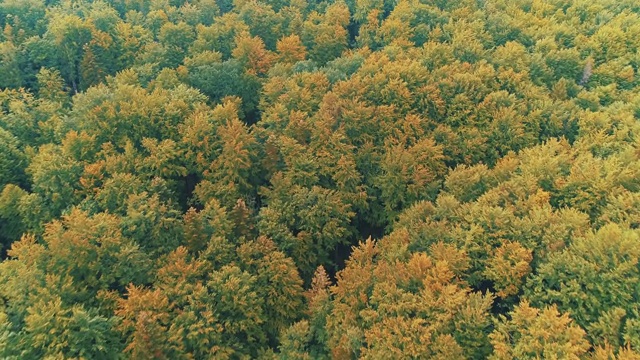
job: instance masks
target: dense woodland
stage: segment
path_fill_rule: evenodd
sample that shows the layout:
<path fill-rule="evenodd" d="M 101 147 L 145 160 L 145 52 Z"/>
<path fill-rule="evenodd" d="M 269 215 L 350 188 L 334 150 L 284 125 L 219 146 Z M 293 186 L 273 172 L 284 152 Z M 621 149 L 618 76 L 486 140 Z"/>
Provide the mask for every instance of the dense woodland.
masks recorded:
<path fill-rule="evenodd" d="M 631 0 L 0 0 L 0 347 L 1 359 L 640 359 L 640 2 Z"/>

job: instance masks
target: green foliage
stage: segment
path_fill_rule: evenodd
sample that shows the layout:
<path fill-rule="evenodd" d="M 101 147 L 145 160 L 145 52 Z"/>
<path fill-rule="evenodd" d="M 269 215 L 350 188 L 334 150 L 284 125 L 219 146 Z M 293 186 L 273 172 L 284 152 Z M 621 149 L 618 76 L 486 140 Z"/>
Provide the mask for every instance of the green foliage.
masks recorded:
<path fill-rule="evenodd" d="M 639 260 L 640 194 L 639 7 L 636 0 L 331 1 L 273 0 L 2 0 L 0 10 L 0 358 L 15 359 L 237 359 L 534 358 L 635 359 L 640 357 Z"/>
<path fill-rule="evenodd" d="M 343 203 L 336 192 L 318 187 L 314 187 L 310 189 L 279 183 L 271 194 L 267 195 L 269 199 L 268 206 L 262 209 L 259 215 L 259 228 L 262 233 L 273 238 L 280 247 L 293 257 L 305 276 L 310 276 L 317 265 L 330 262 L 330 250 L 342 243 L 349 234 L 349 221 L 355 214 L 351 212 L 348 204 Z"/>
<path fill-rule="evenodd" d="M 13 184 L 17 185 L 25 183 L 25 176 L 24 171 L 26 163 L 26 158 L 24 153 L 19 149 L 20 145 L 17 139 L 9 132 L 1 128 L 0 129 L 0 187 L 3 187 L 8 184 Z"/>
<path fill-rule="evenodd" d="M 8 41 L 0 42 L 0 63 L 2 64 L 0 67 L 0 88 L 18 88 L 23 85 L 24 80 L 20 68 L 19 55 L 18 48 L 12 43 Z"/>
<path fill-rule="evenodd" d="M 158 278 L 154 284 L 155 290 L 129 287 L 127 299 L 121 299 L 116 313 L 124 319 L 120 328 L 128 339 L 125 351 L 138 358 L 168 357 L 175 358 L 188 358 L 214 355 L 221 357 L 253 357 L 273 339 L 269 339 L 296 318 L 301 306 L 301 282 L 291 260 L 275 249 L 274 243 L 264 238 L 243 244 L 234 251 L 233 247 L 224 246 L 226 239 L 212 239 L 206 251 L 199 258 L 190 258 L 186 248 L 180 247 L 167 257 L 166 264 L 158 270 Z M 224 265 L 217 264 L 221 254 L 229 261 Z"/>
<path fill-rule="evenodd" d="M 19 239 L 26 230 L 20 210 L 20 203 L 22 198 L 28 194 L 16 185 L 9 184 L 5 186 L 0 194 L 0 225 L 2 229 L 0 236 L 0 244 L 2 244 L 1 250 L 4 251 L 9 247 L 8 245 L 12 242 Z"/>
<path fill-rule="evenodd" d="M 638 311 L 636 301 L 637 293 L 638 263 L 637 244 L 640 239 L 638 231 L 622 228 L 616 224 L 609 224 L 600 229 L 594 234 L 588 234 L 583 238 L 576 238 L 568 248 L 550 257 L 548 262 L 539 267 L 536 275 L 531 277 L 527 284 L 525 295 L 534 305 L 555 304 L 561 311 L 566 312 L 581 326 L 589 331 L 593 343 L 604 346 L 604 341 L 615 346 L 623 346 L 629 342 L 633 344 L 638 342 L 637 335 L 633 329 Z M 615 322 L 620 325 L 614 327 Z M 618 339 L 625 339 L 623 343 Z"/>
<path fill-rule="evenodd" d="M 39 301 L 29 308 L 25 322 L 24 329 L 27 335 L 22 337 L 19 349 L 11 349 L 16 343 L 9 346 L 8 353 L 19 353 L 21 357 L 34 358 L 47 358 L 74 357 L 100 359 L 116 359 L 120 356 L 113 350 L 121 348 L 118 336 L 113 326 L 118 322 L 116 318 L 106 318 L 97 314 L 93 311 L 87 311 L 80 306 L 75 306 L 71 308 L 64 308 L 60 299 L 49 301 Z"/>
<path fill-rule="evenodd" d="M 187 80 L 189 84 L 199 89 L 214 102 L 219 102 L 224 98 L 228 96 L 236 96 L 242 99 L 242 110 L 245 116 L 255 116 L 256 107 L 258 102 L 257 98 L 260 90 L 260 83 L 256 77 L 243 71 L 243 67 L 241 63 L 233 59 L 222 62 L 216 61 L 212 59 L 202 59 L 203 54 L 199 54 L 196 58 L 184 60 L 188 71 Z"/>

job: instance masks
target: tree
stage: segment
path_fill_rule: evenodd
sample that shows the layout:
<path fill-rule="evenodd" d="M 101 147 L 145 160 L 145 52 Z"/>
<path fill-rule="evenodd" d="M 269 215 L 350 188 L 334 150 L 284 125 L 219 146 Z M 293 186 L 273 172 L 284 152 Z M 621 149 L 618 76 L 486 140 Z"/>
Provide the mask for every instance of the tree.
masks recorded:
<path fill-rule="evenodd" d="M 1 290 L 9 328 L 13 333 L 7 353 L 30 357 L 88 357 L 100 359 L 114 359 L 118 357 L 121 342 L 115 328 L 118 321 L 106 308 L 104 301 L 100 294 L 109 291 L 123 291 L 127 283 L 140 284 L 148 279 L 149 261 L 136 244 L 122 236 L 118 228 L 118 219 L 111 215 L 102 214 L 90 216 L 78 210 L 73 210 L 60 221 L 52 222 L 47 226 L 41 243 L 37 242 L 34 236 L 26 235 L 13 244 L 8 254 L 11 258 L 0 265 L 0 279 L 9 286 Z"/>
<path fill-rule="evenodd" d="M 18 140 L 9 132 L 0 127 L 0 188 L 4 188 L 5 185 L 10 184 L 20 185 L 25 183 L 25 177 L 24 170 L 26 167 L 26 158 L 24 153 L 19 148 L 20 145 Z"/>
<path fill-rule="evenodd" d="M 24 77 L 20 68 L 19 52 L 17 47 L 11 41 L 0 42 L 0 57 L 1 61 L 0 72 L 0 88 L 18 88 L 24 84 Z"/>
<path fill-rule="evenodd" d="M 369 239 L 354 249 L 345 269 L 338 273 L 336 286 L 330 291 L 333 295 L 331 313 L 327 318 L 328 345 L 333 357 L 345 358 L 350 357 L 375 358 L 392 354 L 399 358 L 413 358 L 424 357 L 445 358 L 482 357 L 487 355 L 486 338 L 490 322 L 488 311 L 492 302 L 491 294 L 470 293 L 464 284 L 458 281 L 455 273 L 461 270 L 448 264 L 447 259 L 460 255 L 454 248 L 431 257 L 424 253 L 408 254 L 405 235 L 385 237 L 377 246 Z"/>
<path fill-rule="evenodd" d="M 237 10 L 240 18 L 248 26 L 251 36 L 260 38 L 268 50 L 275 50 L 277 40 L 283 35 L 281 27 L 283 22 L 282 15 L 274 10 L 267 3 L 253 2 L 250 1 L 238 6 Z"/>
<path fill-rule="evenodd" d="M 71 86 L 75 93 L 79 92 L 80 72 L 80 67 L 83 56 L 83 47 L 91 41 L 93 26 L 88 22 L 75 15 L 69 15 L 58 13 L 53 13 L 49 22 L 47 34 L 50 36 L 56 46 L 61 49 L 60 56 L 60 70 L 66 80 Z"/>
<path fill-rule="evenodd" d="M 272 240 L 260 236 L 257 240 L 245 242 L 237 250 L 240 267 L 256 276 L 256 291 L 258 296 L 265 299 L 263 307 L 265 321 L 263 326 L 271 344 L 276 344 L 278 335 L 293 322 L 299 319 L 302 311 L 303 297 L 302 281 L 298 273 L 295 262 L 280 251 Z"/>
<path fill-rule="evenodd" d="M 78 305 L 66 309 L 59 298 L 52 301 L 45 301 L 41 300 L 32 305 L 26 318 L 24 331 L 28 334 L 21 339 L 21 356 L 34 357 L 88 357 L 96 359 L 118 359 L 118 354 L 115 350 L 121 347 L 118 335 L 115 331 L 114 326 L 117 321 L 115 317 L 107 318 L 100 315 L 95 311 L 91 310 L 87 311 Z"/>
<path fill-rule="evenodd" d="M 67 92 L 65 90 L 64 82 L 58 70 L 53 69 L 42 68 L 36 76 L 38 84 L 38 95 L 40 99 L 66 104 L 69 100 Z"/>
<path fill-rule="evenodd" d="M 389 222 L 395 220 L 398 210 L 425 198 L 433 198 L 439 186 L 437 180 L 442 178 L 445 171 L 442 152 L 442 148 L 429 139 L 424 139 L 414 144 L 407 144 L 402 141 L 389 141 L 386 145 L 385 153 L 380 165 L 382 173 L 372 181 L 380 192 L 380 199 L 384 205 Z"/>
<path fill-rule="evenodd" d="M 556 307 L 547 307 L 542 310 L 531 307 L 528 302 L 523 301 L 510 314 L 509 321 L 503 316 L 490 336 L 494 350 L 489 359 L 536 358 L 558 358 L 577 359 L 586 354 L 590 347 L 589 343 L 585 338 L 585 333 L 583 329 L 573 323 L 567 314 L 560 314 Z"/>
<path fill-rule="evenodd" d="M 278 54 L 278 62 L 283 63 L 294 63 L 305 60 L 306 56 L 306 49 L 302 43 L 298 35 L 291 35 L 286 37 L 279 39 L 276 45 L 276 49 Z"/>
<path fill-rule="evenodd" d="M 19 187 L 12 184 L 4 186 L 4 187 L 0 194 L 0 225 L 2 230 L 0 237 L 1 250 L 4 258 L 4 254 L 12 242 L 19 240 L 23 233 L 27 230 L 25 225 L 19 208 L 21 200 L 27 193 Z"/>
<path fill-rule="evenodd" d="M 250 37 L 245 34 L 241 34 L 236 39 L 236 47 L 232 52 L 232 56 L 245 66 L 248 71 L 253 74 L 264 74 L 271 66 L 273 55 L 265 49 L 263 41 L 258 37 Z"/>
<path fill-rule="evenodd" d="M 96 143 L 101 144 L 109 142 L 118 149 L 123 149 L 129 141 L 135 149 L 140 149 L 144 138 L 160 140 L 178 140 L 177 127 L 184 119 L 196 109 L 204 104 L 206 97 L 193 88 L 182 85 L 172 89 L 157 88 L 152 90 L 143 88 L 140 83 L 140 76 L 134 70 L 126 70 L 115 77 L 109 82 L 108 86 L 102 85 L 92 88 L 76 97 L 72 118 L 76 130 L 83 130 L 92 136 L 96 136 Z"/>
<path fill-rule="evenodd" d="M 536 274 L 527 281 L 525 293 L 530 302 L 538 306 L 555 305 L 559 310 L 568 313 L 581 326 L 588 331 L 589 338 L 594 344 L 603 345 L 602 341 L 608 338 L 612 346 L 623 346 L 627 343 L 638 344 L 634 329 L 638 310 L 634 299 L 637 289 L 635 280 L 638 276 L 638 255 L 635 251 L 635 244 L 639 239 L 636 231 L 624 228 L 616 224 L 608 224 L 596 232 L 588 234 L 582 238 L 578 238 L 565 250 L 552 255 L 547 263 L 540 265 Z M 605 330 L 600 327 L 607 323 L 611 324 L 616 317 L 612 312 L 619 312 L 620 327 L 615 330 Z M 618 343 L 620 338 L 626 338 L 625 343 Z M 545 287 L 539 287 L 544 281 Z M 581 290 L 588 289 L 588 293 Z M 621 318 L 626 315 L 626 320 Z"/>
<path fill-rule="evenodd" d="M 163 59 L 163 64 L 164 66 L 173 68 L 180 64 L 187 53 L 187 50 L 196 37 L 196 35 L 193 28 L 183 21 L 176 24 L 169 22 L 161 26 L 158 36 L 159 41 L 167 50 Z"/>
<path fill-rule="evenodd" d="M 179 247 L 167 257 L 165 264 L 158 272 L 158 278 L 154 284 L 155 289 L 129 288 L 127 299 L 120 299 L 117 314 L 124 319 L 120 328 L 127 338 L 127 352 L 133 356 L 147 358 L 184 358 L 212 356 L 229 357 L 239 357 L 256 356 L 278 332 L 296 318 L 301 304 L 301 282 L 291 260 L 276 250 L 273 243 L 264 238 L 243 244 L 235 252 L 233 247 L 227 246 L 225 238 L 210 239 L 207 248 L 200 257 L 192 258 L 186 248 Z M 227 261 L 219 263 L 220 256 L 224 256 Z"/>
<path fill-rule="evenodd" d="M 215 23 L 210 26 L 198 26 L 196 30 L 197 35 L 191 49 L 191 54 L 196 55 L 204 51 L 218 51 L 223 55 L 223 59 L 226 60 L 231 57 L 231 53 L 234 47 L 236 36 L 244 32 L 248 32 L 249 28 L 236 13 L 227 13 L 217 18 Z"/>
<path fill-rule="evenodd" d="M 242 118 L 249 123 L 255 122 L 257 115 L 258 96 L 261 88 L 260 82 L 254 74 L 246 73 L 243 66 L 244 64 L 234 59 L 221 62 L 215 60 L 210 53 L 204 53 L 193 58 L 184 60 L 188 71 L 187 80 L 190 85 L 202 91 L 214 103 L 222 102 L 225 97 L 232 96 L 239 97 L 242 101 Z"/>
<path fill-rule="evenodd" d="M 212 112 L 195 114 L 187 120 L 181 130 L 183 137 L 182 142 L 187 156 L 193 167 L 191 171 L 200 175 L 204 179 L 196 186 L 195 193 L 198 201 L 202 204 L 206 203 L 213 198 L 218 199 L 225 206 L 230 208 L 236 204 L 239 199 L 252 197 L 254 190 L 254 178 L 257 171 L 255 164 L 256 160 L 253 154 L 257 145 L 254 138 L 249 134 L 247 126 L 238 119 L 240 111 L 238 98 L 226 98 L 224 103 L 217 106 Z"/>
<path fill-rule="evenodd" d="M 80 199 L 77 192 L 79 189 L 79 181 L 83 168 L 82 164 L 64 152 L 61 148 L 57 147 L 52 144 L 47 144 L 40 148 L 37 154 L 32 160 L 27 168 L 27 172 L 30 176 L 32 180 L 32 191 L 37 195 L 42 198 L 48 211 L 54 216 L 58 216 L 71 205 L 78 203 Z M 47 222 L 53 218 L 41 219 L 41 221 Z"/>
<path fill-rule="evenodd" d="M 261 233 L 273 239 L 281 250 L 293 258 L 305 278 L 309 279 L 317 265 L 331 263 L 330 253 L 337 245 L 345 242 L 351 232 L 350 221 L 355 214 L 351 210 L 350 205 L 343 200 L 338 192 L 317 186 L 313 186 L 309 188 L 291 184 L 290 180 L 282 178 L 282 175 L 275 175 L 271 180 L 273 188 L 265 192 L 266 206 L 261 209 L 259 215 L 258 227 Z"/>
<path fill-rule="evenodd" d="M 340 56 L 347 47 L 348 43 L 348 31 L 345 29 L 349 22 L 349 9 L 342 3 L 336 3 L 328 7 L 325 14 L 320 14 L 316 12 L 312 12 L 307 18 L 303 26 L 302 39 L 304 44 L 309 50 L 309 58 L 320 64 L 323 64 Z"/>
<path fill-rule="evenodd" d="M 305 293 L 308 303 L 307 315 L 309 316 L 309 320 L 302 320 L 295 323 L 285 330 L 280 337 L 280 344 L 279 348 L 281 356 L 286 359 L 329 359 L 330 351 L 327 345 L 327 337 L 326 324 L 332 307 L 330 291 L 331 282 L 324 268 L 325 267 L 319 266 L 314 274 L 311 284 L 311 288 Z"/>

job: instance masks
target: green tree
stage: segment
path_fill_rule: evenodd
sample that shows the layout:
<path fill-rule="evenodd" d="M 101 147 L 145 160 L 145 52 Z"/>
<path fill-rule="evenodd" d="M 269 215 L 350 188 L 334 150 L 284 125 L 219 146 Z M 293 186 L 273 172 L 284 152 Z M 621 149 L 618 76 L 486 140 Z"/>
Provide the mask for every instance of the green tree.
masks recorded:
<path fill-rule="evenodd" d="M 73 210 L 61 220 L 52 222 L 47 226 L 41 242 L 36 241 L 35 237 L 26 235 L 19 241 L 14 243 L 7 255 L 11 256 L 0 265 L 0 277 L 7 286 L 0 290 L 12 338 L 5 352 L 33 358 L 60 357 L 88 357 L 102 359 L 114 359 L 119 357 L 122 342 L 115 328 L 119 321 L 108 310 L 102 294 L 108 291 L 123 291 L 128 283 L 141 284 L 147 279 L 150 262 L 134 242 L 122 236 L 115 216 L 104 214 L 90 216 L 78 210 Z"/>
<path fill-rule="evenodd" d="M 305 45 L 309 50 L 309 58 L 320 64 L 323 64 L 340 56 L 347 49 L 348 41 L 348 32 L 346 27 L 349 23 L 349 8 L 343 3 L 335 3 L 328 7 L 325 14 L 313 12 L 309 15 L 304 23 L 301 37 Z"/>
<path fill-rule="evenodd" d="M 20 185 L 25 183 L 25 175 L 24 170 L 27 164 L 27 160 L 25 154 L 19 149 L 20 145 L 18 139 L 9 132 L 1 128 L 0 129 L 0 188 L 4 188 L 5 185 L 10 184 Z"/>
<path fill-rule="evenodd" d="M 23 233 L 27 230 L 23 220 L 22 214 L 20 210 L 20 203 L 22 198 L 28 194 L 18 186 L 11 184 L 4 186 L 4 187 L 0 194 L 0 228 L 2 229 L 0 233 L 0 243 L 2 246 L 0 250 L 4 254 L 12 242 L 19 240 Z"/>
<path fill-rule="evenodd" d="M 20 67 L 20 53 L 18 48 L 10 41 L 0 42 L 0 63 L 2 64 L 0 67 L 0 88 L 18 88 L 24 84 L 24 76 Z"/>
<path fill-rule="evenodd" d="M 84 52 L 84 46 L 91 41 L 93 28 L 92 24 L 75 15 L 68 15 L 61 13 L 52 13 L 48 25 L 47 36 L 51 38 L 54 43 L 60 50 L 60 71 L 67 82 L 76 93 L 80 90 L 79 85 L 81 79 L 80 68 Z"/>
<path fill-rule="evenodd" d="M 265 191 L 266 206 L 261 209 L 259 215 L 258 227 L 261 233 L 274 239 L 280 249 L 293 258 L 306 279 L 310 278 L 314 270 L 319 264 L 332 264 L 331 253 L 339 244 L 344 244 L 353 230 L 351 229 L 350 222 L 354 215 L 349 204 L 344 201 L 338 192 L 317 186 L 313 186 L 309 188 L 292 184 L 290 180 L 284 178 L 280 175 L 275 175 L 271 181 L 273 188 Z"/>
<path fill-rule="evenodd" d="M 639 239 L 637 231 L 624 228 L 616 224 L 609 224 L 594 233 L 588 234 L 582 238 L 576 238 L 568 248 L 552 255 L 547 263 L 541 264 L 537 270 L 537 274 L 528 280 L 525 292 L 527 299 L 537 306 L 554 305 L 561 311 L 568 313 L 578 324 L 587 330 L 590 339 L 594 344 L 603 345 L 605 340 L 614 346 L 623 346 L 629 343 L 634 345 L 639 344 L 634 325 L 637 321 L 636 317 L 638 313 L 637 305 L 633 299 L 637 296 L 636 278 L 638 277 L 638 255 L 634 250 Z M 620 326 L 617 330 L 602 328 L 616 320 L 612 311 L 620 312 Z M 625 339 L 624 344 L 617 339 Z"/>
<path fill-rule="evenodd" d="M 165 47 L 166 51 L 163 58 L 162 66 L 175 67 L 180 64 L 187 53 L 187 50 L 196 37 L 196 35 L 193 28 L 183 21 L 176 24 L 170 23 L 164 24 L 160 29 L 158 36 L 159 42 Z"/>

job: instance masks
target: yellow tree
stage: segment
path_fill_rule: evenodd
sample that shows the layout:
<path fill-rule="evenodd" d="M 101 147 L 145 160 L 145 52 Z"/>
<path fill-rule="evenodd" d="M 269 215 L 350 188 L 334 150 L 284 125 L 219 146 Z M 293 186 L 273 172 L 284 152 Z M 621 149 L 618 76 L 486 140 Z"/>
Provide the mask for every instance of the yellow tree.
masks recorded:
<path fill-rule="evenodd" d="M 585 337 L 585 331 L 573 323 L 567 314 L 560 314 L 555 306 L 540 310 L 530 306 L 528 302 L 522 301 L 510 314 L 510 320 L 503 316 L 490 336 L 494 350 L 489 359 L 535 358 L 556 359 L 579 359 L 586 354 L 591 346 Z"/>

